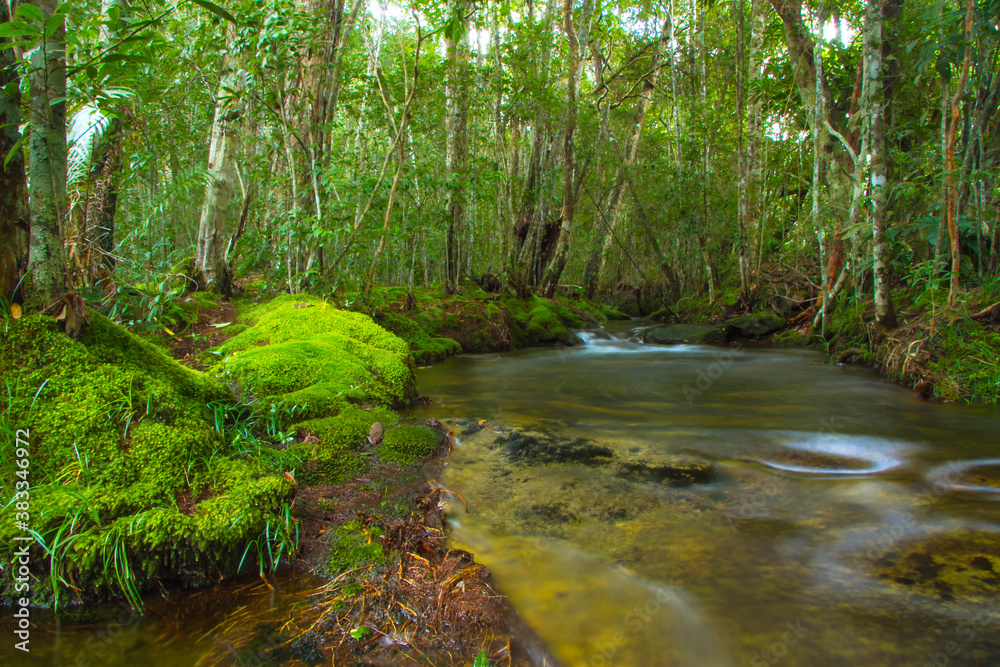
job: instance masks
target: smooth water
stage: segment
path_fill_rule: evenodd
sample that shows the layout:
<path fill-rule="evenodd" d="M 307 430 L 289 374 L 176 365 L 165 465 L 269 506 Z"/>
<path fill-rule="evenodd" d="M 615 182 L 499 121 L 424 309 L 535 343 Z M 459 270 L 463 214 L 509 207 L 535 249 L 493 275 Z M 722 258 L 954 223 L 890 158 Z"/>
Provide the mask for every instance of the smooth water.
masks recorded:
<path fill-rule="evenodd" d="M 108 604 L 92 607 L 70 606 L 58 615 L 38 609 L 31 609 L 30 653 L 15 650 L 13 607 L 4 608 L 0 624 L 0 667 L 211 667 L 316 664 L 299 660 L 295 647 L 286 644 L 289 631 L 308 626 L 316 614 L 316 592 L 326 582 L 301 573 L 283 573 L 269 578 L 267 583 L 256 577 L 245 577 L 200 590 L 148 593 L 142 614 L 123 605 Z"/>
<path fill-rule="evenodd" d="M 830 366 L 813 352 L 759 347 L 650 346 L 627 341 L 622 333 L 590 332 L 580 347 L 462 356 L 418 370 L 419 387 L 434 402 L 417 415 L 455 419 L 458 442 L 440 482 L 468 503 L 452 502 L 453 540 L 494 571 L 496 585 L 565 665 L 669 665 L 707 667 L 738 665 L 998 665 L 1000 654 L 1000 410 L 929 404 L 865 369 Z M 713 482 L 680 488 L 623 480 L 603 467 L 578 463 L 512 464 L 496 444 L 506 428 L 538 430 L 608 445 L 619 457 L 659 461 L 682 457 L 711 461 L 717 473 Z"/>

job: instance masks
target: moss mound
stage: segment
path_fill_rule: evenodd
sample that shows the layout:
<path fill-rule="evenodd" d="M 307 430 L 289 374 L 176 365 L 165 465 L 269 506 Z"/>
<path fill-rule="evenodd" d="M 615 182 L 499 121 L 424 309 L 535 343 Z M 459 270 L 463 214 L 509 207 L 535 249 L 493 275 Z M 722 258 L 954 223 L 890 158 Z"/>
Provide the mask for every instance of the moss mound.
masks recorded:
<path fill-rule="evenodd" d="M 335 416 L 308 420 L 295 424 L 293 429 L 301 441 L 289 446 L 293 453 L 306 462 L 298 473 L 297 479 L 304 484 L 334 483 L 362 472 L 366 464 L 365 456 L 361 451 L 373 423 L 393 424 L 399 419 L 396 414 L 384 408 L 366 410 L 353 406 L 346 406 Z"/>
<path fill-rule="evenodd" d="M 311 417 L 327 416 L 349 401 L 399 404 L 414 397 L 416 389 L 409 349 L 405 342 L 376 324 L 368 317 L 359 313 L 340 310 L 315 297 L 284 295 L 252 309 L 242 317 L 253 325 L 227 341 L 220 350 L 224 358 L 216 372 L 237 384 L 242 392 L 288 408 L 297 406 Z"/>
<path fill-rule="evenodd" d="M 442 434 L 432 429 L 421 426 L 402 425 L 391 429 L 386 433 L 378 451 L 383 460 L 402 465 L 410 465 L 419 459 L 427 456 L 434 452 L 442 443 Z"/>
<path fill-rule="evenodd" d="M 260 540 L 266 532 L 275 537 L 281 505 L 289 500 L 295 488 L 269 456 L 234 456 L 215 409 L 234 400 L 229 388 L 175 362 L 156 346 L 133 335 L 97 314 L 91 314 L 91 324 L 77 341 L 64 335 L 50 317 L 34 316 L 8 322 L 0 333 L 0 362 L 5 370 L 6 390 L 0 400 L 0 431 L 13 442 L 16 430 L 27 430 L 31 487 L 31 528 L 38 534 L 31 548 L 33 561 L 49 575 L 32 586 L 36 601 L 65 599 L 67 590 L 102 597 L 117 593 L 136 603 L 141 591 L 159 578 L 194 584 L 239 569 L 239 556 L 256 543 L 260 554 L 267 552 Z M 15 504 L 0 509 L 2 556 L 9 562 L 16 536 L 24 534 L 15 524 Z M 5 447 L 0 462 L 5 497 L 14 496 L 17 466 L 13 447 Z M 6 581 L 3 596 L 13 595 L 13 581 Z"/>

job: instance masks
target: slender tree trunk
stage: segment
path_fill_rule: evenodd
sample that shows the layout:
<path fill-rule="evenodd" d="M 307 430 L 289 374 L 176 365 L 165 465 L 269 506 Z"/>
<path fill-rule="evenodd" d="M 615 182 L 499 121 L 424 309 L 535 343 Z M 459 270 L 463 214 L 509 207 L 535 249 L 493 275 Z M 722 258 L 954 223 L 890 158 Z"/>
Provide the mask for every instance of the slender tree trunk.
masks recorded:
<path fill-rule="evenodd" d="M 812 221 L 814 230 L 819 238 L 821 255 L 824 254 L 827 242 L 820 216 L 822 153 L 824 145 L 822 127 L 822 120 L 825 116 L 822 82 L 823 76 L 822 32 L 824 27 L 824 0 L 820 0 L 817 12 L 816 26 L 814 31 L 818 36 L 815 41 L 813 57 L 815 89 L 813 95 L 812 123 L 813 139 Z M 821 269 L 822 274 L 821 295 L 821 334 L 825 339 L 827 332 L 827 316 L 829 285 L 828 272 Z"/>
<path fill-rule="evenodd" d="M 66 287 L 66 260 L 61 234 L 66 212 L 67 155 L 65 120 L 66 103 L 65 28 L 61 25 L 48 36 L 32 54 L 30 59 L 31 119 L 31 134 L 29 147 L 30 211 L 30 233 L 29 270 L 32 275 L 32 292 L 46 305 L 61 295 Z M 32 3 L 41 10 L 47 23 L 56 11 L 56 0 L 36 0 Z"/>
<path fill-rule="evenodd" d="M 624 153 L 615 170 L 615 176 L 609 195 L 609 200 L 602 244 L 598 250 L 600 263 L 593 275 L 585 278 L 585 284 L 596 286 L 599 282 L 606 265 L 617 229 L 620 216 L 625 184 L 636 161 L 645 118 L 652 101 L 652 98 L 662 72 L 663 62 L 663 54 L 668 46 L 671 29 L 671 18 L 669 14 L 664 23 L 658 40 L 652 52 L 651 67 L 647 76 L 643 81 L 641 91 L 634 110 L 625 143 Z M 593 290 L 588 286 L 588 297 L 592 297 Z"/>
<path fill-rule="evenodd" d="M 446 32 L 445 43 L 447 65 L 445 87 L 446 114 L 445 119 L 446 148 L 445 162 L 449 180 L 448 210 L 446 236 L 446 283 L 452 291 L 458 288 L 462 262 L 460 246 L 466 220 L 465 179 L 468 136 L 468 56 L 466 47 L 467 19 L 467 6 L 465 0 L 459 0 L 454 7 L 456 20 L 451 26 L 459 26 L 460 34 Z"/>
<path fill-rule="evenodd" d="M 2 49 L 0 53 L 0 92 L 0 111 L 0 161 L 11 155 L 6 165 L 0 164 L 0 297 L 9 300 L 13 299 L 27 260 L 29 219 L 26 173 L 22 149 L 13 150 L 21 137 L 18 129 L 22 122 L 20 106 L 19 77 L 13 49 Z M 10 19 L 7 3 L 0 0 L 0 24 Z M 0 46 L 9 40 L 0 37 Z"/>
<path fill-rule="evenodd" d="M 564 0 L 564 28 L 569 44 L 569 56 L 567 64 L 567 112 L 563 140 L 563 195 L 560 230 L 554 257 L 546 268 L 542 281 L 544 293 L 550 297 L 554 294 L 567 261 L 576 208 L 576 166 L 574 136 L 576 130 L 578 110 L 577 96 L 583 70 L 583 60 L 580 56 L 581 47 L 586 48 L 589 43 L 590 23 L 595 0 L 585 0 L 580 10 L 577 28 L 574 22 L 574 0 Z"/>
<path fill-rule="evenodd" d="M 671 83 L 672 111 L 674 135 L 674 154 L 676 171 L 680 173 L 682 166 L 681 134 L 682 134 L 680 114 L 680 106 L 677 89 L 677 69 L 678 69 L 675 34 L 676 30 L 676 18 L 674 0 L 670 0 L 668 9 L 669 13 L 667 20 L 669 21 L 668 48 Z"/>
<path fill-rule="evenodd" d="M 505 289 L 518 288 L 524 285 L 533 285 L 538 281 L 539 249 L 544 232 L 545 221 L 543 216 L 548 207 L 543 192 L 544 164 L 549 160 L 549 147 L 550 121 L 544 106 L 535 103 L 530 122 L 530 153 L 526 167 L 517 220 L 514 221 L 514 234 L 504 273 Z M 543 44 L 537 61 L 533 61 L 533 73 L 537 86 L 548 86 L 552 44 Z M 544 34 L 549 34 L 558 11 L 558 0 L 547 0 L 541 26 Z"/>
<path fill-rule="evenodd" d="M 115 219 L 119 195 L 119 172 L 121 168 L 122 148 L 122 133 L 121 122 L 117 119 L 113 119 L 101 139 L 100 145 L 96 147 L 98 154 L 92 179 L 96 198 L 95 223 L 92 227 L 96 233 L 94 240 L 99 251 L 101 263 L 108 270 L 113 270 L 115 265 Z M 118 36 L 118 29 L 125 25 L 120 14 L 122 4 L 121 0 L 102 0 L 102 13 L 110 25 L 113 12 L 117 12 L 118 17 L 114 30 L 109 24 L 101 27 L 101 42 L 109 46 Z M 86 220 L 85 228 L 92 226 Z"/>
<path fill-rule="evenodd" d="M 222 60 L 220 81 L 216 96 L 216 105 L 210 138 L 208 166 L 208 181 L 199 225 L 196 264 L 196 278 L 200 286 L 207 289 L 214 288 L 227 295 L 229 288 L 229 269 L 225 255 L 226 241 L 225 225 L 229 217 L 234 177 L 234 164 L 239 147 L 240 120 L 241 116 L 240 103 L 233 91 L 242 90 L 243 73 L 237 71 L 236 62 L 228 49 Z"/>
<path fill-rule="evenodd" d="M 883 25 L 883 0 L 867 0 L 864 30 L 864 75 L 868 78 L 866 90 L 867 103 L 863 105 L 870 128 L 870 179 L 872 206 L 874 299 L 876 322 L 883 329 L 895 328 L 895 314 L 892 303 L 889 284 L 889 243 L 886 235 L 887 215 L 887 149 L 885 131 L 884 71 L 882 29 Z"/>
<path fill-rule="evenodd" d="M 961 261 L 961 252 L 958 233 L 957 216 L 958 192 L 955 186 L 955 153 L 962 100 L 964 96 L 972 55 L 972 32 L 975 4 L 973 0 L 966 0 L 966 15 L 964 24 L 965 50 L 961 72 L 957 88 L 951 104 L 951 126 L 949 131 L 946 168 L 949 180 L 948 217 L 948 225 L 951 249 L 951 275 L 948 304 L 953 307 L 956 305 L 959 288 Z"/>
<path fill-rule="evenodd" d="M 748 56 L 748 74 L 750 89 L 747 130 L 749 137 L 747 149 L 746 167 L 749 177 L 747 203 L 747 227 L 748 233 L 754 232 L 754 242 L 750 244 L 749 260 L 755 274 L 761 250 L 756 240 L 762 233 L 763 180 L 764 161 L 761 156 L 764 137 L 762 111 L 762 96 L 756 92 L 758 83 L 763 77 L 763 51 L 766 28 L 770 5 L 764 0 L 751 0 L 751 35 Z"/>
<path fill-rule="evenodd" d="M 741 291 L 745 304 L 750 302 L 750 274 L 752 263 L 749 251 L 749 222 L 750 218 L 747 181 L 748 161 L 744 128 L 746 85 L 745 60 L 746 56 L 745 11 L 743 0 L 735 0 L 734 7 L 737 37 L 737 55 L 735 65 L 736 72 L 737 132 L 737 198 L 739 263 Z"/>
<path fill-rule="evenodd" d="M 413 57 L 413 74 L 408 89 L 404 78 L 404 90 L 405 98 L 401 110 L 398 125 L 393 121 L 396 134 L 393 146 L 397 151 L 397 166 L 383 218 L 383 225 L 378 243 L 370 267 L 364 291 L 369 294 L 373 288 L 378 265 L 386 244 L 395 202 L 405 163 L 405 142 L 411 106 L 416 96 L 420 71 L 420 52 L 424 38 L 419 29 Z M 401 40 L 401 53 L 404 77 L 407 76 L 405 45 Z M 388 114 L 393 112 L 382 92 Z M 380 91 L 383 85 L 379 81 Z"/>
<path fill-rule="evenodd" d="M 942 73 L 940 81 L 940 148 L 941 170 L 939 223 L 936 248 L 935 249 L 935 259 L 944 266 L 948 253 L 947 247 L 949 242 L 948 229 L 948 210 L 950 199 L 949 193 L 948 148 L 950 104 L 950 87 L 948 79 Z"/>

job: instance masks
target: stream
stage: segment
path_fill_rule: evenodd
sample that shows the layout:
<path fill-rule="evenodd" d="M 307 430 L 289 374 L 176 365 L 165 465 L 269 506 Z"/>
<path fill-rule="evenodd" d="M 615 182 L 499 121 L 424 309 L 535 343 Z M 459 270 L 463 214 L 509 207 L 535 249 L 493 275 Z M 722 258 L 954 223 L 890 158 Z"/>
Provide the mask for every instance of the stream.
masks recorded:
<path fill-rule="evenodd" d="M 628 341 L 624 322 L 603 331 L 583 333 L 581 347 L 461 356 L 418 370 L 419 387 L 434 403 L 417 414 L 452 419 L 458 441 L 439 482 L 462 498 L 450 503 L 453 542 L 492 569 L 496 586 L 564 665 L 790 666 L 857 665 L 1000 665 L 1000 410 L 931 404 L 861 368 L 830 366 L 815 352 L 761 347 L 651 346 Z M 517 458 L 512 433 L 558 443 L 606 447 L 619 464 Z M 644 465 L 700 465 L 712 475 L 693 484 L 634 479 L 621 471 Z"/>
<path fill-rule="evenodd" d="M 568 666 L 793 666 L 998 665 L 1000 655 L 1000 409 L 929 404 L 863 368 L 830 366 L 814 352 L 763 347 L 652 346 L 628 340 L 630 322 L 580 334 L 585 343 L 576 347 L 461 356 L 417 370 L 419 386 L 432 404 L 410 411 L 420 420 L 435 416 L 453 428 L 457 442 L 438 482 L 462 498 L 449 502 L 453 546 L 469 550 L 494 572 L 494 583 L 561 664 Z M 152 598 L 143 617 L 111 605 L 64 619 L 34 611 L 30 657 L 12 651 L 12 618 L 1 618 L 0 665 L 258 665 L 286 617 L 308 610 L 318 581 L 290 573 L 272 579 L 273 591 L 253 577 L 200 591 L 179 591 Z M 287 660 L 309 658 L 291 649 Z"/>

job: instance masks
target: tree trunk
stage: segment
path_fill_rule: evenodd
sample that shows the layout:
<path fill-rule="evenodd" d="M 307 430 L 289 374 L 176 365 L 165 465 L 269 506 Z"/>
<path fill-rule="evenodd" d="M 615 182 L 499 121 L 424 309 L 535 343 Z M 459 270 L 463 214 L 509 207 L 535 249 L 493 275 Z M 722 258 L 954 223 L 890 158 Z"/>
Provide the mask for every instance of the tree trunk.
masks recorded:
<path fill-rule="evenodd" d="M 226 295 L 229 291 L 230 272 L 225 254 L 226 244 L 225 226 L 229 217 L 234 177 L 234 165 L 239 146 L 240 133 L 241 103 L 233 92 L 241 90 L 244 77 L 236 68 L 236 64 L 231 52 L 227 51 L 222 60 L 220 81 L 216 95 L 216 105 L 210 138 L 208 165 L 208 181 L 199 225 L 196 264 L 196 280 L 202 289 L 216 289 Z"/>
<path fill-rule="evenodd" d="M 29 269 L 32 275 L 32 293 L 45 304 L 55 301 L 66 289 L 65 278 L 66 264 L 61 235 L 66 208 L 67 156 L 65 121 L 66 71 L 64 26 L 60 26 L 33 51 L 29 64 L 30 70 L 31 108 L 33 118 L 29 148 L 30 228 Z M 46 23 L 55 12 L 56 0 L 36 0 L 32 3 L 43 12 Z"/>
<path fill-rule="evenodd" d="M 864 76 L 868 78 L 865 90 L 866 102 L 863 106 L 870 129 L 870 180 L 872 205 L 874 302 L 877 325 L 884 329 L 895 328 L 895 314 L 892 303 L 889 285 L 889 243 L 886 235 L 887 179 L 887 149 L 885 132 L 884 69 L 882 32 L 883 24 L 883 0 L 867 0 L 864 30 Z"/>
<path fill-rule="evenodd" d="M 598 251 L 600 262 L 587 279 L 585 285 L 588 298 L 592 298 L 594 289 L 599 282 L 607 261 L 617 229 L 623 195 L 623 189 L 637 158 L 643 123 L 662 72 L 663 62 L 663 54 L 670 45 L 669 41 L 672 30 L 671 16 L 669 14 L 663 24 L 659 38 L 653 50 L 650 70 L 648 76 L 644 79 L 629 128 L 625 143 L 625 152 L 616 168 L 614 180 L 610 192 L 602 243 Z M 588 261 L 588 267 L 593 263 Z"/>
<path fill-rule="evenodd" d="M 21 138 L 18 128 L 21 124 L 19 77 L 13 49 L 2 49 L 0 53 L 0 90 L 8 92 L 0 94 L 0 161 L 11 155 L 5 167 L 0 163 L 0 298 L 13 300 L 27 261 L 29 218 L 26 176 L 22 148 L 13 149 Z M 0 23 L 7 22 L 10 18 L 7 2 L 0 2 Z M 0 38 L 0 45 L 8 41 L 4 38 Z"/>
<path fill-rule="evenodd" d="M 549 158 L 549 146 L 550 122 L 545 107 L 535 101 L 530 118 L 530 153 L 525 173 L 517 219 L 513 221 L 514 233 L 504 272 L 504 289 L 517 289 L 524 285 L 534 285 L 538 280 L 539 252 L 540 242 L 545 233 L 543 215 L 548 207 L 542 196 L 543 167 Z M 542 47 L 537 61 L 533 60 L 533 75 L 538 86 L 548 86 L 552 44 L 546 43 Z M 543 34 L 549 34 L 558 9 L 558 0 L 547 0 L 541 26 Z"/>
<path fill-rule="evenodd" d="M 813 150 L 812 205 L 812 215 L 813 229 L 819 238 L 821 257 L 827 247 L 827 242 L 820 216 L 820 196 L 822 167 L 823 137 L 822 120 L 825 116 L 823 88 L 822 84 L 823 76 L 822 39 L 816 38 L 813 56 L 813 68 L 815 88 L 813 94 L 812 122 Z M 828 272 L 822 270 L 821 295 L 821 334 L 825 339 L 827 332 L 827 317 L 829 286 Z M 813 32 L 821 36 L 824 26 L 824 9 L 823 0 L 820 0 L 817 11 L 816 26 Z M 821 261 L 821 267 L 825 264 Z"/>
<path fill-rule="evenodd" d="M 953 308 L 956 304 L 959 287 L 961 256 L 957 220 L 958 192 L 954 182 L 955 176 L 955 153 L 962 100 L 964 96 L 972 55 L 972 32 L 975 4 L 973 0 L 966 0 L 966 15 L 964 28 L 965 50 L 961 72 L 957 88 L 951 104 L 951 125 L 949 132 L 946 160 L 946 168 L 949 180 L 948 222 L 952 262 L 948 304 Z"/>
<path fill-rule="evenodd" d="M 770 5 L 764 0 L 751 0 L 751 36 L 748 55 L 748 76 L 750 89 L 747 132 L 749 136 L 746 154 L 746 169 L 749 176 L 747 202 L 747 227 L 748 233 L 755 229 L 754 242 L 750 244 L 749 255 L 751 266 L 755 268 L 759 264 L 758 259 L 762 250 L 756 240 L 762 236 L 763 177 L 764 161 L 761 156 L 764 137 L 762 111 L 762 97 L 758 92 L 758 83 L 763 77 L 764 71 L 763 54 L 765 33 Z"/>
<path fill-rule="evenodd" d="M 468 133 L 468 55 L 466 47 L 467 19 L 467 6 L 465 0 L 459 0 L 455 5 L 451 32 L 446 30 L 445 43 L 447 65 L 445 87 L 446 110 L 445 121 L 446 147 L 445 162 L 449 180 L 448 208 L 446 236 L 446 283 L 449 289 L 457 289 L 459 285 L 462 261 L 460 250 L 461 238 L 464 232 L 466 216 L 465 182 Z"/>
<path fill-rule="evenodd" d="M 569 57 L 567 63 L 567 109 L 563 140 L 563 192 L 560 230 L 554 256 L 545 270 L 542 281 L 544 293 L 550 297 L 554 294 L 567 261 L 576 207 L 576 169 L 574 136 L 577 124 L 578 106 L 577 94 L 583 70 L 583 61 L 580 57 L 580 48 L 589 45 L 590 24 L 595 0 L 584 0 L 579 14 L 578 29 L 574 26 L 574 0 L 565 0 L 563 10 L 564 28 L 569 44 Z"/>

